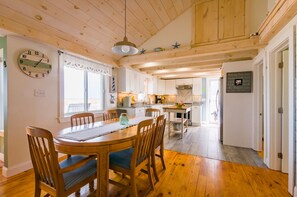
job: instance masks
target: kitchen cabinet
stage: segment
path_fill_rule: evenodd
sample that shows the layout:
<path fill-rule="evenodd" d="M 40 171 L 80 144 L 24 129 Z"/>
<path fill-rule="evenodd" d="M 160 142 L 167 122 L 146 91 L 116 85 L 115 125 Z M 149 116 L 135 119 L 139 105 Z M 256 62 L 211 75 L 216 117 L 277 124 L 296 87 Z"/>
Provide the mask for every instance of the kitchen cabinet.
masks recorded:
<path fill-rule="evenodd" d="M 157 94 L 161 95 L 165 94 L 165 80 L 162 80 L 158 79 L 157 82 Z"/>
<path fill-rule="evenodd" d="M 147 84 L 148 88 L 146 89 L 148 89 L 147 93 L 150 94 L 158 94 L 157 83 L 158 85 L 158 79 L 156 77 L 148 76 L 147 77 Z"/>
<path fill-rule="evenodd" d="M 176 86 L 183 85 L 192 85 L 193 84 L 193 80 L 191 79 L 177 79 L 176 81 L 175 79 Z"/>
<path fill-rule="evenodd" d="M 222 40 L 237 40 L 249 37 L 248 36 L 248 31 L 249 27 L 248 20 L 245 19 L 249 17 L 247 12 L 248 7 L 246 1 L 247 0 L 210 0 L 206 1 L 202 1 L 194 5 L 194 34 L 194 45 L 200 45 L 218 42 Z"/>
<path fill-rule="evenodd" d="M 192 89 L 193 95 L 202 95 L 202 78 L 194 78 L 193 81 L 193 87 Z"/>
<path fill-rule="evenodd" d="M 177 93 L 176 85 L 175 84 L 175 80 L 165 80 L 165 94 L 172 95 L 176 95 Z"/>
<path fill-rule="evenodd" d="M 201 106 L 192 106 L 192 113 L 191 111 L 192 119 L 192 125 L 196 125 L 200 126 L 201 124 L 202 113 Z"/>
<path fill-rule="evenodd" d="M 121 92 L 126 92 L 138 94 L 139 93 L 144 93 L 145 91 L 145 75 L 142 74 L 136 71 L 126 68 L 119 68 L 118 71 L 118 91 Z"/>

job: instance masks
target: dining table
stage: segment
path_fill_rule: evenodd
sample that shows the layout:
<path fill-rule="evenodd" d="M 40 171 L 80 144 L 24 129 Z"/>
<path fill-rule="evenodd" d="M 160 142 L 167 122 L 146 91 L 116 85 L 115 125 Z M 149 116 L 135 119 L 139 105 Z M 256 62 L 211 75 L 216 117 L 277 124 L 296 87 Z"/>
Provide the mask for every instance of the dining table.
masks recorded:
<path fill-rule="evenodd" d="M 54 137 L 54 141 L 56 150 L 60 153 L 75 155 L 97 155 L 97 179 L 96 196 L 104 197 L 108 196 L 109 190 L 109 153 L 118 151 L 126 149 L 133 147 L 136 137 L 137 133 L 137 127 L 138 123 L 144 120 L 150 119 L 153 117 L 137 117 L 129 120 L 128 124 L 124 125 L 121 125 L 118 119 L 105 121 L 101 121 L 89 124 L 71 127 L 63 129 L 57 133 Z"/>

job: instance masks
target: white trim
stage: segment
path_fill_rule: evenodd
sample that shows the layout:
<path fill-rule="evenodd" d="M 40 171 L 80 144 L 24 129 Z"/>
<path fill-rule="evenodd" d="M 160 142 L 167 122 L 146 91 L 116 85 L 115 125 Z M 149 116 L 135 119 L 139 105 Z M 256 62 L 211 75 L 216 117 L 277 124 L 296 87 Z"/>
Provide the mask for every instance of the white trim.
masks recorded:
<path fill-rule="evenodd" d="M 27 162 L 22 163 L 18 165 L 8 168 L 7 167 L 3 167 L 3 170 L 2 175 L 5 177 L 10 177 L 20 173 L 26 171 L 30 169 L 32 169 L 33 166 L 32 165 L 31 161 L 27 161 Z"/>

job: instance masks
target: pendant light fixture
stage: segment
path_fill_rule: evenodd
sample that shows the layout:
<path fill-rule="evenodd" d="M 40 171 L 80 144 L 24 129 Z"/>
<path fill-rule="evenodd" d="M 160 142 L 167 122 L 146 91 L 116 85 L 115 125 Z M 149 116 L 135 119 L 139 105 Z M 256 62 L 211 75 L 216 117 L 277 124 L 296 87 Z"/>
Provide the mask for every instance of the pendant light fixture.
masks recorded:
<path fill-rule="evenodd" d="M 113 47 L 112 48 L 113 53 L 119 54 L 122 55 L 132 55 L 138 53 L 138 49 L 137 49 L 135 44 L 131 42 L 129 42 L 127 37 L 126 34 L 126 0 L 125 1 L 125 35 L 122 41 L 115 43 Z"/>

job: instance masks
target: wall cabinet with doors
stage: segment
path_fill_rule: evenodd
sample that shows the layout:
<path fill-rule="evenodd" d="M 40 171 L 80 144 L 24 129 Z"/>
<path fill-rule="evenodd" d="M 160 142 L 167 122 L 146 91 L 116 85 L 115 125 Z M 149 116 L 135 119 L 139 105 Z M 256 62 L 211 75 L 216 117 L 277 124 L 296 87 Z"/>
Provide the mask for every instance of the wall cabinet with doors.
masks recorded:
<path fill-rule="evenodd" d="M 249 31 L 248 30 L 247 10 L 249 1 L 243 0 L 210 0 L 208 1 L 202 1 L 193 6 L 194 18 L 193 39 L 194 45 L 199 45 L 215 43 L 224 40 L 235 40 L 239 39 L 248 38 Z"/>
<path fill-rule="evenodd" d="M 193 95 L 202 95 L 202 78 L 194 78 L 193 81 L 193 87 L 192 89 Z"/>
<path fill-rule="evenodd" d="M 178 79 L 175 81 L 175 85 L 177 86 L 182 85 L 192 85 L 193 84 L 193 80 L 191 78 L 189 79 Z"/>
<path fill-rule="evenodd" d="M 119 68 L 118 71 L 118 91 L 121 92 L 126 92 L 138 94 L 139 93 L 145 93 L 145 75 L 142 74 L 136 71 L 126 68 Z"/>
<path fill-rule="evenodd" d="M 177 80 L 165 80 L 165 94 L 172 95 L 176 95 L 177 93 L 177 91 L 175 81 Z"/>
<path fill-rule="evenodd" d="M 162 80 L 158 79 L 157 82 L 157 94 L 161 95 L 165 94 L 165 80 Z"/>

